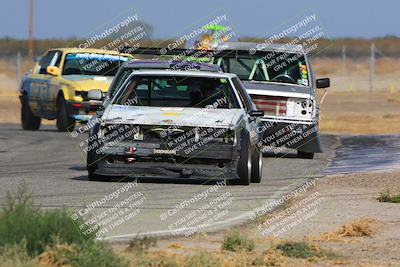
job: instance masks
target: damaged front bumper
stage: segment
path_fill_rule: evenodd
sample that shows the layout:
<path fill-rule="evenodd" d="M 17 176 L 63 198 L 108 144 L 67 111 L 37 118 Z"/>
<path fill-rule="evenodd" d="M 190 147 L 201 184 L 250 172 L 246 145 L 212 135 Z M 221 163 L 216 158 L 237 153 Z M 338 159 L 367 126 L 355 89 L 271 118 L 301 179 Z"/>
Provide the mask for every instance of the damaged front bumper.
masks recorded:
<path fill-rule="evenodd" d="M 196 164 L 161 162 L 134 162 L 128 163 L 121 161 L 115 161 L 111 163 L 107 161 L 101 161 L 98 166 L 98 168 L 95 173 L 99 175 L 110 176 L 128 176 L 136 178 L 184 178 L 199 179 L 203 178 L 214 179 L 238 179 L 234 167 L 233 169 L 234 164 L 230 163 L 226 164 L 222 167 L 218 167 L 218 164 L 214 165 L 204 164 Z"/>
<path fill-rule="evenodd" d="M 159 178 L 163 177 L 172 178 L 192 178 L 225 179 L 237 179 L 237 161 L 239 153 L 237 147 L 231 144 L 217 143 L 211 143 L 196 149 L 191 148 L 179 149 L 169 149 L 165 144 L 151 143 L 129 142 L 131 143 L 121 143 L 110 147 L 104 146 L 101 151 L 102 155 L 101 159 L 97 163 L 96 174 L 107 176 L 130 176 L 140 178 Z"/>

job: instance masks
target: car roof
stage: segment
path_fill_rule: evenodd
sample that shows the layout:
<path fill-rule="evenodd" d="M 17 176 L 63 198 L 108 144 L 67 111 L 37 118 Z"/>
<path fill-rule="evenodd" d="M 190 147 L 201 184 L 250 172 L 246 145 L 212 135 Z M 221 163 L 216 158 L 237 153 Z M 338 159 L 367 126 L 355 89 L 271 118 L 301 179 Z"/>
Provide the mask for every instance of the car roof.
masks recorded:
<path fill-rule="evenodd" d="M 54 48 L 47 50 L 50 51 L 61 51 L 65 53 L 97 53 L 101 54 L 118 55 L 126 56 L 132 58 L 132 55 L 124 53 L 121 53 L 117 51 L 111 50 L 100 49 L 88 48 L 83 48 L 73 47 L 71 48 Z"/>
<path fill-rule="evenodd" d="M 218 72 L 222 72 L 221 68 L 214 64 L 205 63 L 193 61 L 181 60 L 162 60 L 132 60 L 124 63 L 123 66 L 124 68 L 143 69 L 158 69 L 181 70 L 194 70 L 201 71 Z"/>
<path fill-rule="evenodd" d="M 282 43 L 268 44 L 261 42 L 262 43 L 248 42 L 225 42 L 217 46 L 217 49 L 232 50 L 246 50 L 267 51 L 293 52 L 304 53 L 304 49 L 302 45 L 291 45 Z"/>
<path fill-rule="evenodd" d="M 145 75 L 176 76 L 186 76 L 195 77 L 216 78 L 227 78 L 231 79 L 238 76 L 235 74 L 231 73 L 217 72 L 209 71 L 187 70 L 181 70 L 161 69 L 137 69 L 139 70 L 135 70 L 134 75 Z"/>

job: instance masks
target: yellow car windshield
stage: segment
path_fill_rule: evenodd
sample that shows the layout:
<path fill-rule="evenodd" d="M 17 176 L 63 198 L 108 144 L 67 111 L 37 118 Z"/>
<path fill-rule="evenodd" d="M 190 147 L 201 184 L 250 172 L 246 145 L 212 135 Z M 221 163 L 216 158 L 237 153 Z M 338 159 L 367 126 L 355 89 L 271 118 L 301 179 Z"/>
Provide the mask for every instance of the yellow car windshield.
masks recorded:
<path fill-rule="evenodd" d="M 62 75 L 85 75 L 108 76 L 114 76 L 118 70 L 119 66 L 125 61 L 129 60 L 129 58 L 122 56 L 106 54 L 88 53 L 68 53 L 65 58 L 63 70 Z"/>

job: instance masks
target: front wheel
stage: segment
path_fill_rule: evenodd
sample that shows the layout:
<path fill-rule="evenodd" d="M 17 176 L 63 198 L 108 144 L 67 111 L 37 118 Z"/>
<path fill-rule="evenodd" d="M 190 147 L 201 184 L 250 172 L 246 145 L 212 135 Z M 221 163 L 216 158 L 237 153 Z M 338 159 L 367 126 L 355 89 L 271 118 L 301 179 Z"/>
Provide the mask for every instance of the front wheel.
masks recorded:
<path fill-rule="evenodd" d="M 71 118 L 70 117 L 66 103 L 63 96 L 60 96 L 57 100 L 57 113 L 56 122 L 57 128 L 59 132 L 63 132 L 72 131 L 74 127 L 75 123 L 75 120 Z"/>
<path fill-rule="evenodd" d="M 241 143 L 241 149 L 239 157 L 237 169 L 237 173 L 239 177 L 238 184 L 243 185 L 249 185 L 251 180 L 252 163 L 251 156 L 251 149 L 250 140 L 248 135 L 244 135 L 242 138 Z"/>
<path fill-rule="evenodd" d="M 95 150 L 88 150 L 87 155 L 87 165 L 86 165 L 88 173 L 88 179 L 91 181 L 106 181 L 109 179 L 105 176 L 104 176 L 96 174 L 95 173 L 97 169 L 97 164 L 100 159 L 100 155 L 97 154 Z M 90 140 L 89 142 L 89 148 L 90 146 Z"/>
<path fill-rule="evenodd" d="M 104 181 L 108 180 L 107 177 L 101 175 L 95 174 L 97 167 L 98 162 L 101 158 L 102 155 L 96 150 L 99 148 L 98 136 L 98 132 L 99 126 L 97 123 L 95 126 L 93 126 L 89 133 L 87 153 L 87 165 L 86 165 L 88 173 L 88 179 L 91 181 Z"/>
<path fill-rule="evenodd" d="M 108 181 L 108 178 L 105 176 L 95 174 L 96 168 L 93 166 L 87 166 L 88 176 L 88 180 L 91 181 Z"/>
<path fill-rule="evenodd" d="M 314 155 L 314 153 L 312 152 L 306 152 L 298 150 L 297 152 L 297 156 L 298 158 L 309 159 L 313 159 Z"/>
<path fill-rule="evenodd" d="M 22 128 L 25 130 L 30 130 L 34 131 L 39 129 L 41 124 L 41 118 L 34 115 L 31 110 L 29 106 L 28 101 L 25 99 L 22 100 L 21 113 L 21 120 Z"/>

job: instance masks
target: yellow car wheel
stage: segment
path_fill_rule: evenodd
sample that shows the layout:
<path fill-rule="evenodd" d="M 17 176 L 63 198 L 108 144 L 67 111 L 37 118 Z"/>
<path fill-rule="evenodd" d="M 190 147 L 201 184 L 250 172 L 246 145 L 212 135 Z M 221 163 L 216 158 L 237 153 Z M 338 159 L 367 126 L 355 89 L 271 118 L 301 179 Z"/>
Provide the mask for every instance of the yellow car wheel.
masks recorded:
<path fill-rule="evenodd" d="M 60 95 L 57 100 L 57 113 L 56 122 L 57 128 L 59 132 L 65 132 L 74 130 L 75 120 L 71 118 L 65 101 L 63 96 L 61 95 Z"/>

